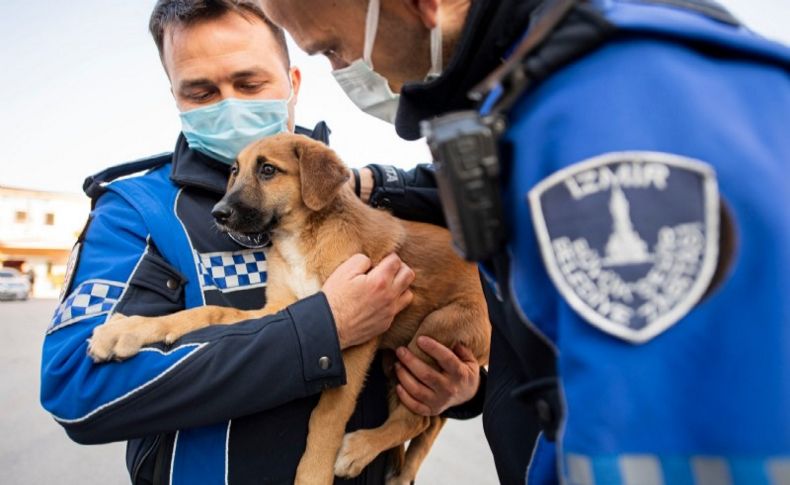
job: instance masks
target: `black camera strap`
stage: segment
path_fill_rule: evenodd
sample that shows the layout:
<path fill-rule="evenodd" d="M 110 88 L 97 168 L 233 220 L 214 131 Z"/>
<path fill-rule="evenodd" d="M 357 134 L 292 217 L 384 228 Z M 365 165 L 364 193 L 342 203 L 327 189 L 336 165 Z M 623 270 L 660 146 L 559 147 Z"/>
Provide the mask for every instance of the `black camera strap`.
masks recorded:
<path fill-rule="evenodd" d="M 596 49 L 616 32 L 616 28 L 610 23 L 595 9 L 584 0 L 552 0 L 544 3 L 533 15 L 532 25 L 524 38 L 515 48 L 512 55 L 504 63 L 470 91 L 469 98 L 482 104 L 491 92 L 501 88 L 502 94 L 490 110 L 489 115 L 506 114 L 528 89 L 566 65 Z"/>
<path fill-rule="evenodd" d="M 556 0 L 545 3 L 542 9 L 536 12 L 529 32 L 516 48 L 506 63 L 493 72 L 470 92 L 470 97 L 482 105 L 491 92 L 501 88 L 501 95 L 485 116 L 486 123 L 495 128 L 493 132 L 500 136 L 505 130 L 507 114 L 526 90 L 562 67 L 601 45 L 614 30 L 609 23 L 578 0 Z M 513 345 L 518 345 L 518 355 L 528 358 L 528 362 L 522 364 L 528 379 L 512 391 L 513 396 L 528 403 L 548 440 L 554 441 L 563 413 L 557 377 L 555 348 L 532 325 L 521 312 L 510 287 L 510 259 L 504 247 L 491 255 L 489 262 L 499 282 L 508 325 L 523 325 L 528 332 L 525 336 L 521 328 L 504 328 L 503 332 Z"/>
<path fill-rule="evenodd" d="M 507 60 L 470 91 L 469 98 L 482 104 L 492 91 L 502 88 L 502 95 L 491 109 L 491 114 L 506 114 L 526 90 L 565 66 L 593 51 L 618 32 L 618 27 L 607 20 L 598 9 L 591 5 L 589 0 L 547 0 L 533 14 L 529 31 Z M 664 5 L 697 13 L 726 24 L 737 26 L 741 23 L 725 8 L 712 0 L 630 0 L 635 3 Z"/>

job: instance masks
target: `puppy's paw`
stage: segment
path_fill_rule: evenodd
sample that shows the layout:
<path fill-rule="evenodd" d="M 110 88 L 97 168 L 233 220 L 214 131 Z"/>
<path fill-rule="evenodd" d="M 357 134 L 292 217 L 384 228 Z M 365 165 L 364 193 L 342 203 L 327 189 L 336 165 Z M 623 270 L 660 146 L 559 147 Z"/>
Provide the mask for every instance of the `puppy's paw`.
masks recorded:
<path fill-rule="evenodd" d="M 153 339 L 150 331 L 146 329 L 146 318 L 137 316 L 129 317 L 117 315 L 105 323 L 95 328 L 89 342 L 87 353 L 96 363 L 112 360 L 125 360 L 137 354 L 143 345 L 158 341 Z"/>
<path fill-rule="evenodd" d="M 378 453 L 372 448 L 364 430 L 351 433 L 345 435 L 343 439 L 342 445 L 335 463 L 335 475 L 339 477 L 350 478 L 357 477 L 367 465 L 371 463 L 376 457 Z"/>

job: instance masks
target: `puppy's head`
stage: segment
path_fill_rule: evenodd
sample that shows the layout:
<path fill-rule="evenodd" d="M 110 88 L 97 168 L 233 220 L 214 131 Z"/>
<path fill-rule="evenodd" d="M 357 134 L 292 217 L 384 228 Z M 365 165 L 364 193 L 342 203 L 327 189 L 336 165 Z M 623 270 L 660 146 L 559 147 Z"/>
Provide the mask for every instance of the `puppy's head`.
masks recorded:
<path fill-rule="evenodd" d="M 300 135 L 285 133 L 255 142 L 242 151 L 232 169 L 225 197 L 214 208 L 212 212 L 219 227 L 224 230 L 248 237 L 271 233 L 274 229 L 300 223 L 308 214 L 324 210 L 335 198 L 349 177 L 349 171 L 335 153 L 324 144 Z"/>

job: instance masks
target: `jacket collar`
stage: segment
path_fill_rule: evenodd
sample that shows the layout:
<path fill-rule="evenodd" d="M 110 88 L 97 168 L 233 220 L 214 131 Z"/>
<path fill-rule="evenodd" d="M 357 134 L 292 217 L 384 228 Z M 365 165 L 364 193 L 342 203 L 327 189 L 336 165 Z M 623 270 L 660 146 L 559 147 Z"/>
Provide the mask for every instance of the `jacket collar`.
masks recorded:
<path fill-rule="evenodd" d="M 206 190 L 221 195 L 225 193 L 231 166 L 203 154 L 190 148 L 184 136 L 180 133 L 172 158 L 172 170 L 169 178 L 178 186 L 191 187 Z M 295 132 L 328 144 L 330 131 L 325 122 L 319 122 L 312 130 L 298 126 L 295 128 Z"/>
<path fill-rule="evenodd" d="M 427 83 L 411 83 L 402 87 L 396 124 L 397 133 L 404 139 L 415 140 L 421 137 L 420 122 L 450 111 L 473 109 L 476 104 L 466 96 L 472 88 L 503 62 L 507 52 L 519 39 L 527 29 L 531 13 L 541 0 L 474 0 L 471 5 L 460 40 L 450 61 L 440 77 Z"/>
<path fill-rule="evenodd" d="M 172 167 L 170 178 L 177 185 L 203 189 L 218 194 L 224 194 L 225 192 L 230 170 L 229 166 L 190 148 L 184 136 L 180 134 L 173 154 Z"/>

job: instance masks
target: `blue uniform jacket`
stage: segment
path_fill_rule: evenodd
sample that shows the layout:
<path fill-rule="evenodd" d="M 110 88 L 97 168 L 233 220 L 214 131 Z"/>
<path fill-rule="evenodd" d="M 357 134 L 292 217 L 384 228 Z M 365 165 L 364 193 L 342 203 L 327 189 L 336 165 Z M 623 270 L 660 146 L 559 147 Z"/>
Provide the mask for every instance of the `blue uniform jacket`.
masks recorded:
<path fill-rule="evenodd" d="M 560 475 L 568 484 L 790 484 L 790 191 L 790 50 L 705 13 L 704 2 L 592 1 L 617 31 L 603 46 L 566 66 L 526 91 L 510 113 L 505 142 L 511 155 L 504 179 L 511 261 L 510 291 L 521 315 L 555 346 L 565 415 L 557 441 Z M 543 441 L 535 457 L 551 457 L 551 445 Z M 531 469 L 535 484 L 546 465 L 538 462 Z"/>
<path fill-rule="evenodd" d="M 43 348 L 41 402 L 76 442 L 88 444 L 128 440 L 127 462 L 133 483 L 209 484 L 291 483 L 304 447 L 309 415 L 321 390 L 345 384 L 345 373 L 332 315 L 322 292 L 296 303 L 279 314 L 230 326 L 213 327 L 194 332 L 171 346 L 153 345 L 128 361 L 94 364 L 85 353 L 92 330 L 112 314 L 160 315 L 206 304 L 258 309 L 265 304 L 266 262 L 261 248 L 246 248 L 215 229 L 209 212 L 224 193 L 229 168 L 189 149 L 182 136 L 173 155 L 162 157 L 160 167 L 142 175 L 110 183 L 95 203 L 90 220 L 74 253 L 76 269 L 48 330 Z M 376 427 L 387 417 L 386 387 L 380 365 L 374 367 L 349 428 Z M 352 483 L 381 483 L 386 469 L 383 455 Z M 329 357 L 331 365 L 324 369 L 318 364 L 321 357 Z"/>

